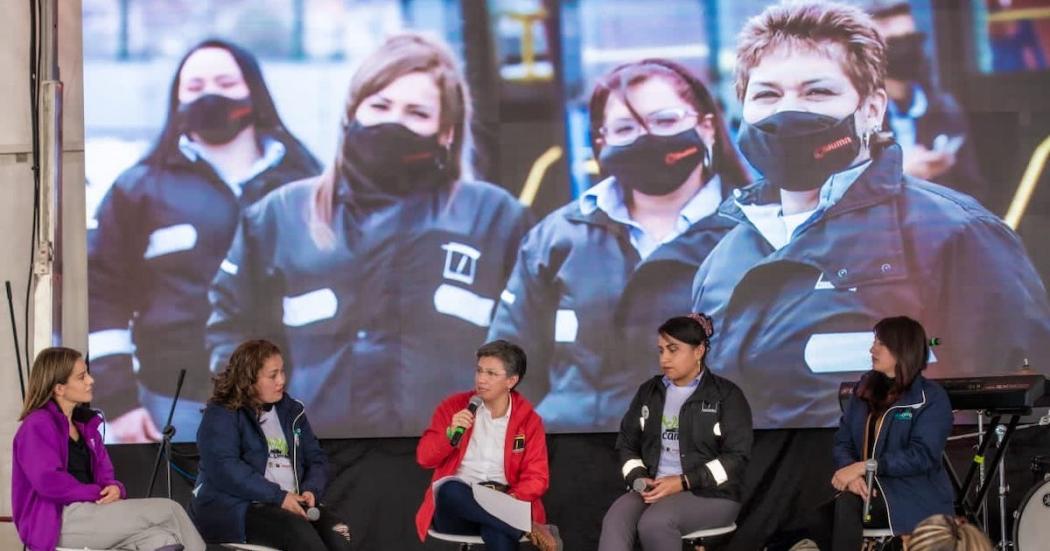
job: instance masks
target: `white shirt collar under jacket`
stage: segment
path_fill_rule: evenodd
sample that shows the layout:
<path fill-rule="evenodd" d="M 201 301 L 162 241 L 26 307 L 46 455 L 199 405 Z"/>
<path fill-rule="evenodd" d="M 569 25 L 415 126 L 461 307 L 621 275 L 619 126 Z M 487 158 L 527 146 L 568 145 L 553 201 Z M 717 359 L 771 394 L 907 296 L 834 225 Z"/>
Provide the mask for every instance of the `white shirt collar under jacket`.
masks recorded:
<path fill-rule="evenodd" d="M 832 174 L 820 189 L 818 206 L 803 220 L 791 219 L 792 215 L 783 217 L 780 203 L 755 204 L 751 203 L 746 204 L 739 202 L 740 190 L 734 190 L 735 202 L 747 218 L 770 244 L 777 250 L 787 245 L 799 232 L 821 216 L 826 210 L 838 202 L 872 162 L 868 160 L 844 171 Z"/>
<path fill-rule="evenodd" d="M 622 189 L 612 177 L 605 179 L 589 189 L 581 196 L 579 204 L 582 213 L 588 215 L 599 209 L 606 213 L 612 220 L 628 227 L 631 245 L 636 249 L 643 260 L 661 245 L 672 241 L 698 221 L 716 212 L 722 200 L 722 188 L 720 177 L 716 175 L 703 186 L 682 208 L 671 232 L 659 239 L 650 236 L 643 227 L 631 218 L 625 202 Z"/>
<path fill-rule="evenodd" d="M 188 159 L 195 162 L 200 158 L 209 163 L 224 182 L 233 192 L 237 196 L 241 196 L 241 186 L 268 169 L 279 164 L 283 159 L 286 153 L 286 148 L 281 142 L 269 137 L 262 137 L 263 154 L 254 164 L 246 176 L 239 181 L 232 181 L 207 159 L 203 149 L 195 142 L 185 135 L 181 135 L 178 144 L 180 152 Z"/>
<path fill-rule="evenodd" d="M 482 404 L 476 412 L 473 428 L 467 450 L 455 475 L 470 483 L 493 481 L 502 484 L 507 484 L 504 466 L 504 457 L 507 431 L 511 414 L 511 403 L 509 403 L 505 415 L 499 418 L 493 418 L 491 412 Z"/>

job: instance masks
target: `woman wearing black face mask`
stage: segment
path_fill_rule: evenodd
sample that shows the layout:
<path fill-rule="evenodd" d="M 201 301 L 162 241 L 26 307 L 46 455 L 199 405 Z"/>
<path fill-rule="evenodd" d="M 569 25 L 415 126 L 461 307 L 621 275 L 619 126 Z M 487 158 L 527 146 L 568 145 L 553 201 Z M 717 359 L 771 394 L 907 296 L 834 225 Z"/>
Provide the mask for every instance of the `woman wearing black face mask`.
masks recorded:
<path fill-rule="evenodd" d="M 739 384 L 754 407 L 756 428 L 833 426 L 838 416 L 836 393 L 843 374 L 867 369 L 869 327 L 887 315 L 905 314 L 920 320 L 934 334 L 948 337 L 931 368 L 935 374 L 968 376 L 1010 371 L 1026 357 L 1050 353 L 1050 312 L 1046 292 L 1015 233 L 970 197 L 902 174 L 900 147 L 878 135 L 887 100 L 882 84 L 885 62 L 883 42 L 869 17 L 856 8 L 836 3 L 806 2 L 772 6 L 745 26 L 738 44 L 738 92 L 743 102 L 743 124 L 739 139 L 743 153 L 764 178 L 723 205 L 721 214 L 740 222 L 712 252 L 698 272 L 694 285 L 694 309 L 711 313 L 723 330 L 712 349 L 711 365 Z"/>
<path fill-rule="evenodd" d="M 214 283 L 208 337 L 214 365 L 220 365 L 240 340 L 257 335 L 282 343 L 290 373 L 289 390 L 310 406 L 313 427 L 323 436 L 402 435 L 421 432 L 431 416 L 427 404 L 471 382 L 448 373 L 482 341 L 528 221 L 526 210 L 506 192 L 488 183 L 470 181 L 462 157 L 470 120 L 468 88 L 447 46 L 417 35 L 405 34 L 391 38 L 361 64 L 351 81 L 339 151 L 333 165 L 322 176 L 282 188 L 245 215 L 241 228 Z"/>
<path fill-rule="evenodd" d="M 675 313 L 689 298 L 689 286 L 699 263 L 734 223 L 713 215 L 726 192 L 746 182 L 747 176 L 727 137 L 722 117 L 705 86 L 685 68 L 668 60 L 650 59 L 619 66 L 599 81 L 590 100 L 592 147 L 606 178 L 575 201 L 551 214 L 527 235 L 506 291 L 502 295 L 488 338 L 518 341 L 529 351 L 539 384 L 525 390 L 542 399 L 537 407 L 547 426 L 555 430 L 614 430 L 630 401 L 638 379 L 649 372 L 652 328 Z"/>
<path fill-rule="evenodd" d="M 874 343 L 870 346 L 871 370 L 862 377 L 847 405 L 835 437 L 834 458 L 836 471 L 830 482 L 839 493 L 832 502 L 823 507 L 822 524 L 814 530 L 820 549 L 857 549 L 861 547 L 863 528 L 890 528 L 895 535 L 910 533 L 917 524 L 933 514 L 954 514 L 953 489 L 941 457 L 953 424 L 952 412 L 947 394 L 941 386 L 922 376 L 929 355 L 928 340 L 922 325 L 909 317 L 900 316 L 880 320 L 874 327 Z M 868 487 L 866 463 L 874 459 L 873 487 Z M 869 499 L 869 518 L 864 518 L 863 499 Z"/>
<path fill-rule="evenodd" d="M 166 419 L 179 368 L 188 370 L 175 417 L 176 439 L 192 440 L 211 384 L 203 333 L 208 313 L 207 290 L 234 235 L 240 212 L 277 186 L 318 173 L 320 166 L 303 145 L 284 127 L 252 53 L 222 40 L 208 40 L 192 48 L 180 62 L 169 92 L 167 120 L 156 143 L 146 156 L 117 179 L 96 213 L 97 226 L 89 232 L 89 344 L 92 372 L 106 391 L 96 399 L 110 417 L 110 433 L 124 443 L 159 439 L 158 430 Z M 133 371 L 133 354 L 138 366 Z"/>

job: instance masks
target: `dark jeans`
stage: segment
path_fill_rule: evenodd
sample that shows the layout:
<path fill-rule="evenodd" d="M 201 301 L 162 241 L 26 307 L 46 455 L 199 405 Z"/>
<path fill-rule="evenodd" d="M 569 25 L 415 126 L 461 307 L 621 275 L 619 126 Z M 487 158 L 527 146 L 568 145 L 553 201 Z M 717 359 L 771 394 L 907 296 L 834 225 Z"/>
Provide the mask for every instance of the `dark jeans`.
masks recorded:
<path fill-rule="evenodd" d="M 819 508 L 816 521 L 810 529 L 813 539 L 821 549 L 851 551 L 859 550 L 863 543 L 863 529 L 868 528 L 887 528 L 889 524 L 885 504 L 881 496 L 873 498 L 871 504 L 871 521 L 867 523 L 863 522 L 863 499 L 852 492 L 842 492 Z"/>
<path fill-rule="evenodd" d="M 282 509 L 279 505 L 254 503 L 249 506 L 245 519 L 246 543 L 262 545 L 287 550 L 322 551 L 346 551 L 351 549 L 349 530 L 346 524 L 324 507 L 319 507 L 321 515 L 317 521 L 312 522 Z"/>
<path fill-rule="evenodd" d="M 456 481 L 449 481 L 440 486 L 435 497 L 435 513 L 433 519 L 433 527 L 437 532 L 462 535 L 480 535 L 487 549 L 493 551 L 506 551 L 518 549 L 518 543 L 524 532 L 511 526 L 484 510 L 474 499 L 472 489 L 466 484 Z"/>

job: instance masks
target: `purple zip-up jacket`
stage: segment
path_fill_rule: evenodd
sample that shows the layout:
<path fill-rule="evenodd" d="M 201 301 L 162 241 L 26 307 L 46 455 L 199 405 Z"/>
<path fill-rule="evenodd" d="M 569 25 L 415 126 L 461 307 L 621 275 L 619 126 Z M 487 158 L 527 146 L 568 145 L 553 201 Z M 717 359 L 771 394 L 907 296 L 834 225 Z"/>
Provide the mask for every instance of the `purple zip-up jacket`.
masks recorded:
<path fill-rule="evenodd" d="M 93 502 L 99 499 L 101 490 L 111 484 L 119 487 L 121 498 L 126 498 L 126 488 L 114 478 L 114 470 L 99 431 L 102 418 L 97 412 L 79 407 L 74 410 L 73 421 L 86 443 L 92 458 L 91 465 L 94 484 L 82 484 L 68 472 L 68 449 L 69 429 L 68 420 L 54 401 L 49 401 L 46 405 L 32 412 L 24 419 L 15 436 L 13 444 L 12 495 L 12 514 L 20 539 L 32 551 L 54 551 L 59 539 L 63 506 L 78 502 Z"/>

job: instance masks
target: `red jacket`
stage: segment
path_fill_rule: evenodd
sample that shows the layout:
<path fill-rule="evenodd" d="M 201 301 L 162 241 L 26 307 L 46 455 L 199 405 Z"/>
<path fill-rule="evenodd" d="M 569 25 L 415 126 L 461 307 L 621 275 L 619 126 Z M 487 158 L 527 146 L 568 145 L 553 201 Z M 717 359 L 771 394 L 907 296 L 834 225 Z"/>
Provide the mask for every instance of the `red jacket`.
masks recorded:
<path fill-rule="evenodd" d="M 549 486 L 549 473 L 545 431 L 540 417 L 526 399 L 516 392 L 511 391 L 511 415 L 507 429 L 504 456 L 505 475 L 510 487 L 509 493 L 519 499 L 532 502 L 532 520 L 543 524 L 546 520 L 541 498 Z M 432 417 L 430 425 L 422 435 L 417 448 L 417 461 L 424 469 L 434 469 L 432 481 L 455 474 L 466 452 L 472 433 L 472 427 L 465 432 L 458 447 L 454 448 L 450 445 L 446 432 L 455 413 L 467 407 L 472 391 L 451 395 L 438 405 Z M 431 485 L 427 488 L 423 502 L 416 514 L 416 527 L 421 541 L 425 540 L 434 512 L 434 497 Z"/>

